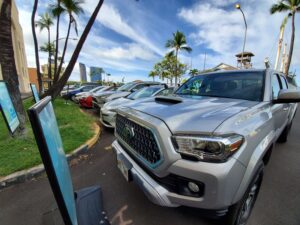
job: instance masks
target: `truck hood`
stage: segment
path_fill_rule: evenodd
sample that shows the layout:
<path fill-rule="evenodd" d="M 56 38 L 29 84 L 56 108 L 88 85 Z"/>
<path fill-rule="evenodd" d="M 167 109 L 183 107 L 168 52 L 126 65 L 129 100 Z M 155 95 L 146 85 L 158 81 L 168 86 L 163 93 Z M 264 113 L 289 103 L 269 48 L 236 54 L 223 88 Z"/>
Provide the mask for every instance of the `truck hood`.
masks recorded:
<path fill-rule="evenodd" d="M 155 117 L 165 122 L 173 134 L 178 133 L 188 134 L 211 133 L 221 124 L 227 119 L 240 112 L 248 109 L 258 104 L 258 102 L 243 100 L 225 98 L 209 97 L 202 97 L 198 96 L 194 97 L 188 97 L 186 96 L 181 98 L 182 102 L 177 102 L 159 101 L 154 98 L 146 99 L 143 101 L 134 102 L 126 106 L 131 109 L 136 110 Z"/>

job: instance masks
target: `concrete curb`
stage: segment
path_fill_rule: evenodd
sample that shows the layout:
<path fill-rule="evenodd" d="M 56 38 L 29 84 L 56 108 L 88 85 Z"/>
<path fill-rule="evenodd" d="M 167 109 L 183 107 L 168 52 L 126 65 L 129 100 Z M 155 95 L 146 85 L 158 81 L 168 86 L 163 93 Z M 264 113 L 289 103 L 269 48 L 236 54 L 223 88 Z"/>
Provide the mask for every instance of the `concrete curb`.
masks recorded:
<path fill-rule="evenodd" d="M 0 178 L 0 190 L 16 184 L 23 183 L 23 182 L 28 181 L 39 176 L 45 172 L 44 166 L 45 165 L 41 164 L 39 165 L 25 170 L 19 171 L 2 178 Z M 71 152 L 71 153 L 66 155 L 68 162 L 82 154 L 87 153 L 90 148 L 97 142 L 100 136 L 101 132 L 100 127 L 95 123 L 94 122 L 93 127 L 95 131 L 95 135 L 84 144 L 79 147 Z"/>

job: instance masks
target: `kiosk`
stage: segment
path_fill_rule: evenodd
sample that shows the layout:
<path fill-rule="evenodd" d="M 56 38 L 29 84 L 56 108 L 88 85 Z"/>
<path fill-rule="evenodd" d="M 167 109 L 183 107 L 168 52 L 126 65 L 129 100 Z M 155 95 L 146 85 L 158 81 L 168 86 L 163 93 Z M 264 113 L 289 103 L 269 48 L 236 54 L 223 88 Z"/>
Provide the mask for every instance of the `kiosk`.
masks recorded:
<path fill-rule="evenodd" d="M 54 195 L 60 212 L 66 225 L 97 225 L 101 224 L 108 225 L 109 223 L 103 210 L 101 188 L 98 186 L 89 187 L 78 191 L 74 193 L 68 163 L 65 155 L 63 146 L 56 119 L 51 101 L 51 97 L 46 97 L 34 105 L 28 110 L 28 114 L 44 166 Z"/>

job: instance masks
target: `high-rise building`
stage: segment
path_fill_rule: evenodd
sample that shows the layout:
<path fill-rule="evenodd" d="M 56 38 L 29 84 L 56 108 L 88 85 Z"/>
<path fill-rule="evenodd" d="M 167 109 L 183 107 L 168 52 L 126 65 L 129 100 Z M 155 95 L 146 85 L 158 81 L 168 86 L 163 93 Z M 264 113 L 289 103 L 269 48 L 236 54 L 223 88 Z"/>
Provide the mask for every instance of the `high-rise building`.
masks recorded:
<path fill-rule="evenodd" d="M 90 67 L 90 72 L 91 82 L 97 82 L 102 81 L 102 73 L 104 73 L 104 72 L 103 68 L 99 67 Z"/>
<path fill-rule="evenodd" d="M 14 54 L 16 66 L 18 76 L 19 84 L 19 88 L 21 93 L 26 93 L 31 91 L 29 83 L 30 83 L 29 78 L 27 67 L 27 61 L 25 51 L 24 40 L 22 28 L 19 22 L 19 16 L 17 8 L 14 0 L 12 1 L 11 16 L 12 25 L 11 27 L 14 52 Z M 0 9 L 2 5 L 4 0 L 0 0 Z M 3 79 L 2 76 L 2 70 L 0 73 L 0 80 Z"/>
<path fill-rule="evenodd" d="M 85 64 L 81 63 L 79 63 L 80 74 L 80 78 L 81 82 L 87 82 L 87 79 L 86 68 Z"/>

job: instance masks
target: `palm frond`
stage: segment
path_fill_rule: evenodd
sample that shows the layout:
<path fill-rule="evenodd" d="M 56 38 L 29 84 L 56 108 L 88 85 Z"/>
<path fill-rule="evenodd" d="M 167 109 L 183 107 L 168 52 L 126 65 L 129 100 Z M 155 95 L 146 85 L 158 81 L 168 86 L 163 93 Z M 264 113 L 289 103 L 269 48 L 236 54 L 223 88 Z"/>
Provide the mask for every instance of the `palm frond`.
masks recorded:
<path fill-rule="evenodd" d="M 180 49 L 185 51 L 189 53 L 192 52 L 192 48 L 188 46 L 182 46 Z"/>
<path fill-rule="evenodd" d="M 169 41 L 168 39 L 165 45 L 166 48 L 173 48 L 174 46 L 174 40 L 170 39 Z"/>
<path fill-rule="evenodd" d="M 279 4 L 273 4 L 270 9 L 270 13 L 273 14 L 279 12 L 287 11 L 290 10 L 290 7 L 282 2 L 277 3 Z"/>

